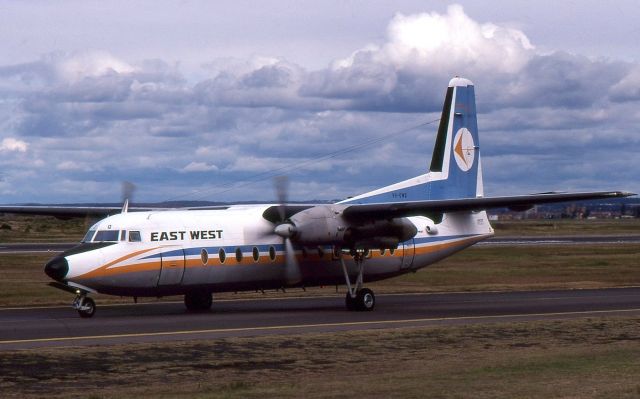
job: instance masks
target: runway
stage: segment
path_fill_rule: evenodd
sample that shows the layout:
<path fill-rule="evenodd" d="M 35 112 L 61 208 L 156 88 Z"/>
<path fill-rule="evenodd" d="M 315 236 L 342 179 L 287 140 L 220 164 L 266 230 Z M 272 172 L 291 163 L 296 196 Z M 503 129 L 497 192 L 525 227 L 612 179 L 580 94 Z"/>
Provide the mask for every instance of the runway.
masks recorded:
<path fill-rule="evenodd" d="M 0 350 L 87 345 L 110 345 L 114 344 L 237 337 L 363 330 L 387 328 L 455 325 L 477 323 L 512 322 L 552 319 L 563 319 L 622 315 L 640 318 L 640 287 L 613 289 L 548 291 L 455 293 L 378 295 L 374 312 L 349 312 L 345 310 L 342 296 L 215 301 L 211 311 L 203 313 L 188 313 L 182 304 L 178 302 L 99 306 L 93 319 L 82 319 L 69 307 L 13 308 L 0 309 Z"/>

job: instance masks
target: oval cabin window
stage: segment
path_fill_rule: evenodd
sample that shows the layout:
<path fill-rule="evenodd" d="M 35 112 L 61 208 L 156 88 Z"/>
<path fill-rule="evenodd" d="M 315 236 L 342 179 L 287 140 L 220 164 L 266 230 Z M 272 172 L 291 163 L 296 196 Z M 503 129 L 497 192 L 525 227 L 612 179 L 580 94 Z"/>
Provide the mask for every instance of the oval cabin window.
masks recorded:
<path fill-rule="evenodd" d="M 208 258 L 209 258 L 207 250 L 204 247 L 201 251 L 201 260 L 203 265 L 206 265 L 208 262 Z"/>

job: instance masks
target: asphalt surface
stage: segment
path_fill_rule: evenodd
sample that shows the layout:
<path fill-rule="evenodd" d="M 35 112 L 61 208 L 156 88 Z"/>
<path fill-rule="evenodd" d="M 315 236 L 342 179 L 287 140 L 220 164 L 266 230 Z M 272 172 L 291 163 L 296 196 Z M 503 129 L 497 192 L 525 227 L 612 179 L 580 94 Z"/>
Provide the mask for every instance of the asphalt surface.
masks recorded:
<path fill-rule="evenodd" d="M 211 311 L 200 313 L 188 313 L 182 304 L 177 302 L 99 306 L 93 319 L 82 319 L 69 307 L 15 308 L 0 308 L 0 350 L 87 345 L 108 345 L 139 342 L 157 342 L 235 337 L 346 331 L 387 328 L 523 321 L 624 315 L 640 318 L 640 287 L 593 290 L 458 293 L 383 295 L 377 297 L 376 309 L 371 312 L 349 312 L 344 309 L 344 298 L 336 296 L 306 298 L 233 300 L 215 301 Z"/>

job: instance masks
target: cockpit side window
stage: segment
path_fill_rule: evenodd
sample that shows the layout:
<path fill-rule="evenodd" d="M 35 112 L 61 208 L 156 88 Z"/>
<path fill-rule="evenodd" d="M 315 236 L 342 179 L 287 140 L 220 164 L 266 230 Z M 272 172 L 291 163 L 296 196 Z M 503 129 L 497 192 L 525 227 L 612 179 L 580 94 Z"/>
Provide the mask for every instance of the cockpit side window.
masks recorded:
<path fill-rule="evenodd" d="M 81 241 L 82 242 L 84 243 L 91 242 L 94 235 L 96 231 L 94 230 L 89 230 Z"/>
<path fill-rule="evenodd" d="M 140 231 L 129 231 L 129 242 L 141 242 L 141 236 Z"/>
<path fill-rule="evenodd" d="M 110 241 L 114 242 L 118 241 L 119 235 L 119 231 L 117 230 L 99 230 L 96 234 L 93 240 L 93 242 L 99 242 Z"/>
<path fill-rule="evenodd" d="M 126 239 L 126 230 L 122 230 L 120 233 L 120 241 L 125 241 Z"/>

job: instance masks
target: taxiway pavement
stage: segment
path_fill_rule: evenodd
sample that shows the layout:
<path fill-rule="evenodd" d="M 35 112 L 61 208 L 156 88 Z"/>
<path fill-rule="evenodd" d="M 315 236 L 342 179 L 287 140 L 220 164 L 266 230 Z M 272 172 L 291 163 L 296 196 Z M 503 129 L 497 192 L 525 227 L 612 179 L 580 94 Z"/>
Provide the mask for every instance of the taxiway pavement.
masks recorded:
<path fill-rule="evenodd" d="M 349 312 L 344 309 L 344 296 L 251 299 L 214 301 L 211 311 L 200 313 L 188 313 L 181 302 L 170 302 L 99 306 L 93 319 L 82 319 L 69 307 L 48 307 L 0 308 L 0 350 L 87 345 L 109 345 L 126 343 L 205 339 L 217 338 L 346 331 L 388 328 L 499 322 L 509 322 L 623 315 L 640 318 L 640 287 L 614 289 L 538 291 L 378 295 L 374 312 Z"/>

